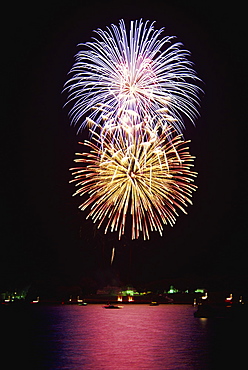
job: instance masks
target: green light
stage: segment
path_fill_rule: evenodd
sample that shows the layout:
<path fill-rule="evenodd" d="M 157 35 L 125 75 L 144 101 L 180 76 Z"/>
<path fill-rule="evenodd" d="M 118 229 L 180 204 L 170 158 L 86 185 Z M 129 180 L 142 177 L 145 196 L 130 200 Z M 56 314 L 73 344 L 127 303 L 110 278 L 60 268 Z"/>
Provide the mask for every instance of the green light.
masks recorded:
<path fill-rule="evenodd" d="M 134 293 L 133 290 L 126 290 L 126 294 L 129 295 L 133 296 Z"/>
<path fill-rule="evenodd" d="M 137 290 L 133 288 L 133 290 L 131 287 L 127 287 L 127 288 L 126 290 L 122 290 L 121 294 L 123 295 L 121 296 L 131 296 L 138 295 L 140 294 L 136 291 Z"/>
<path fill-rule="evenodd" d="M 204 293 L 204 291 L 206 290 L 202 289 L 199 288 L 195 290 L 195 293 Z"/>
<path fill-rule="evenodd" d="M 172 286 L 171 284 L 170 288 L 167 293 L 173 294 L 174 293 L 178 293 L 178 289 L 174 288 L 173 284 Z"/>

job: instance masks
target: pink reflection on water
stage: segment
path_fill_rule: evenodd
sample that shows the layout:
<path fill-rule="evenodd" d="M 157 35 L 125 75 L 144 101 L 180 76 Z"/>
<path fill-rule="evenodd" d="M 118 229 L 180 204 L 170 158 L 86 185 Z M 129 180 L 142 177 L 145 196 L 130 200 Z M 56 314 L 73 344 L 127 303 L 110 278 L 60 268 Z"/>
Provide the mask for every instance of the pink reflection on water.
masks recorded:
<path fill-rule="evenodd" d="M 120 310 L 107 310 L 97 305 L 92 305 L 81 309 L 80 315 L 75 315 L 74 329 L 75 347 L 71 353 L 72 361 L 83 369 L 160 369 L 207 369 L 207 367 L 198 367 L 200 359 L 204 354 L 204 347 L 199 321 L 194 320 L 192 306 L 162 305 L 158 306 L 126 305 Z"/>

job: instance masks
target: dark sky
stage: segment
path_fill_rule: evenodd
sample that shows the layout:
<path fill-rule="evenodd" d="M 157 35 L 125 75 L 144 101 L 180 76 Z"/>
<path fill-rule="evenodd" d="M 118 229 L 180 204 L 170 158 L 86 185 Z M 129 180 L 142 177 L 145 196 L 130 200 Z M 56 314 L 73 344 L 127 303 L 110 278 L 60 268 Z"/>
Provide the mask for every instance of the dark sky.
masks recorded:
<path fill-rule="evenodd" d="M 112 275 L 123 282 L 144 283 L 166 279 L 181 279 L 198 281 L 204 284 L 240 284 L 245 286 L 247 237 L 247 157 L 246 153 L 247 97 L 247 63 L 245 59 L 247 38 L 244 2 L 188 1 L 145 1 L 105 2 L 91 2 L 69 1 L 33 3 L 33 7 L 22 2 L 16 7 L 9 6 L 3 13 L 4 23 L 4 43 L 2 76 L 5 114 L 2 123 L 3 170 L 2 175 L 3 226 L 1 249 L 1 284 L 2 288 L 39 280 L 53 280 L 77 282 L 86 277 L 104 284 Z M 196 157 L 196 169 L 199 173 L 196 183 L 200 189 L 194 194 L 194 207 L 189 207 L 187 216 L 180 215 L 174 228 L 165 227 L 163 238 L 153 233 L 149 242 L 137 241 L 131 242 L 128 236 L 118 243 L 115 235 L 102 236 L 77 208 L 79 199 L 70 197 L 74 189 L 68 182 L 70 178 L 69 168 L 72 164 L 78 141 L 83 139 L 87 134 L 76 137 L 76 129 L 70 126 L 66 108 L 62 108 L 66 100 L 66 94 L 61 94 L 69 70 L 73 63 L 78 43 L 90 40 L 93 29 L 102 28 L 113 23 L 117 24 L 121 17 L 128 22 L 135 19 L 156 20 L 158 28 L 165 27 L 165 34 L 176 36 L 192 54 L 192 59 L 199 76 L 204 82 L 205 95 L 202 101 L 201 116 L 194 127 L 189 124 L 185 136 L 192 139 L 191 151 Z M 110 255 L 113 245 L 117 251 L 113 266 L 109 267 Z"/>

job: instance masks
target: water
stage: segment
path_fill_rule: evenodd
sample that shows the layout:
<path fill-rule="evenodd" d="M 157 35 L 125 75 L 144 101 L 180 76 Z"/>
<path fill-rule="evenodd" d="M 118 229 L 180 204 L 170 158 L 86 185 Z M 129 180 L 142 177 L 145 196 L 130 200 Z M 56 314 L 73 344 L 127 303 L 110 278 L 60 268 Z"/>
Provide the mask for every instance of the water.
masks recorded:
<path fill-rule="evenodd" d="M 9 365 L 21 365 L 25 369 L 42 369 L 47 370 L 66 369 L 71 370 L 92 369 L 96 370 L 149 369 L 155 370 L 186 369 L 221 369 L 226 366 L 238 368 L 243 364 L 246 333 L 242 327 L 242 322 L 235 322 L 222 319 L 206 319 L 194 318 L 193 314 L 195 309 L 188 305 L 166 305 L 154 306 L 129 304 L 118 310 L 104 310 L 101 305 L 71 306 L 62 305 L 54 306 L 47 306 L 35 305 L 25 308 L 6 311 L 5 320 L 5 330 L 2 334 L 6 347 L 1 356 L 2 360 L 7 358 Z"/>

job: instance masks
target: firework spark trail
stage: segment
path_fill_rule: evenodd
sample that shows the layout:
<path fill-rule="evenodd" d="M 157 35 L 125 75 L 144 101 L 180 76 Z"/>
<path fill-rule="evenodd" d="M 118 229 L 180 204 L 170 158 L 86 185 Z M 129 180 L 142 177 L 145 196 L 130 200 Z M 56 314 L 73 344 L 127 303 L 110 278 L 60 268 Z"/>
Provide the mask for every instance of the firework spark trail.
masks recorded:
<path fill-rule="evenodd" d="M 97 36 L 93 41 L 82 44 L 86 50 L 82 50 L 77 54 L 75 63 L 71 70 L 72 76 L 66 83 L 65 88 L 69 93 L 68 101 L 74 104 L 70 112 L 71 119 L 73 124 L 79 124 L 79 130 L 90 124 L 93 130 L 100 124 L 103 128 L 106 123 L 115 125 L 125 112 L 133 110 L 142 121 L 146 116 L 155 118 L 147 122 L 152 125 L 152 130 L 159 120 L 164 126 L 172 124 L 179 134 L 183 130 L 184 124 L 182 116 L 186 116 L 193 122 L 198 115 L 199 95 L 201 90 L 195 83 L 200 81 L 192 67 L 192 63 L 188 60 L 189 52 L 181 48 L 182 44 L 178 42 L 173 43 L 174 37 L 160 37 L 164 29 L 154 30 L 154 23 L 139 21 L 131 21 L 129 37 L 126 30 L 125 24 L 122 19 L 117 26 L 112 24 L 106 31 L 99 29 L 95 31 Z M 137 122 L 133 120 L 133 125 Z"/>
<path fill-rule="evenodd" d="M 115 253 L 115 247 L 113 247 L 112 250 L 111 257 L 111 261 L 110 262 L 112 266 L 112 264 L 114 259 Z"/>
<path fill-rule="evenodd" d="M 185 208 L 188 204 L 192 204 L 191 199 L 192 192 L 197 187 L 192 183 L 196 173 L 191 171 L 193 158 L 189 153 L 188 148 L 180 135 L 175 135 L 172 139 L 168 139 L 172 130 L 168 127 L 160 137 L 148 141 L 145 133 L 138 136 L 134 135 L 132 144 L 129 140 L 124 140 L 125 134 L 114 141 L 112 135 L 107 135 L 104 140 L 104 147 L 99 146 L 102 137 L 95 133 L 91 141 L 85 141 L 84 144 L 91 152 L 77 153 L 79 157 L 75 162 L 82 163 L 82 167 L 72 168 L 74 179 L 70 182 L 75 182 L 78 189 L 74 195 L 84 196 L 88 193 L 87 199 L 78 207 L 82 210 L 91 207 L 88 217 L 92 217 L 93 221 L 98 223 L 98 227 L 105 223 L 105 234 L 109 230 L 118 231 L 120 239 L 125 230 L 127 214 L 131 213 L 132 225 L 132 239 L 138 238 L 141 233 L 144 239 L 149 239 L 149 229 L 157 231 L 162 235 L 163 225 L 169 223 L 172 227 L 176 220 L 177 208 L 186 213 Z"/>

